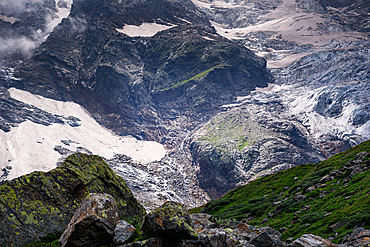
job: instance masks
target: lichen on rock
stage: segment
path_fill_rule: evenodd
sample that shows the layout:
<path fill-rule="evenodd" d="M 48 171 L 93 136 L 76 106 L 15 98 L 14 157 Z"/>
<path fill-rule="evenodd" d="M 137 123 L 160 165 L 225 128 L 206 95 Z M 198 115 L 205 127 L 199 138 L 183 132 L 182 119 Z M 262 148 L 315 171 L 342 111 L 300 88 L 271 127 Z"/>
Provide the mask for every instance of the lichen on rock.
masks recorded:
<path fill-rule="evenodd" d="M 192 220 L 189 214 L 183 205 L 175 202 L 168 201 L 158 208 L 150 213 L 146 215 L 143 223 L 142 230 L 147 234 L 151 236 L 158 237 L 164 237 L 178 239 L 197 239 L 198 235 L 194 229 L 193 230 Z"/>
<path fill-rule="evenodd" d="M 127 219 L 133 217 L 144 217 L 146 211 L 137 201 L 123 179 L 115 174 L 102 158 L 97 156 L 78 153 L 70 156 L 58 167 L 48 172 L 35 172 L 6 182 L 0 186 L 0 220 L 2 223 L 0 229 L 0 246 L 19 246 L 40 240 L 40 238 L 52 233 L 60 231 L 64 231 L 82 200 L 91 193 L 106 193 L 112 195 L 116 202 L 120 218 Z"/>

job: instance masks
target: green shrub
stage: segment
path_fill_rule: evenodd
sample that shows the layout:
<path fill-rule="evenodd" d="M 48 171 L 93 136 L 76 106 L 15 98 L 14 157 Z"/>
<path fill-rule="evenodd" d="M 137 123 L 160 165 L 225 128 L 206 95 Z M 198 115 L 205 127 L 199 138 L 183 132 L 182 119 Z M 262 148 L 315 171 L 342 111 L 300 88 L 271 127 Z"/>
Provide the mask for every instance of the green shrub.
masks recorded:
<path fill-rule="evenodd" d="M 356 226 L 362 226 L 363 224 L 368 225 L 370 225 L 370 208 L 365 208 L 357 214 L 351 217 L 347 224 L 347 228 L 353 228 Z"/>
<path fill-rule="evenodd" d="M 330 170 L 331 172 L 333 168 L 331 167 L 327 167 L 325 168 L 324 168 L 314 172 L 306 178 L 300 183 L 300 186 L 303 191 L 306 191 L 306 189 L 314 185 L 319 182 L 322 177 L 330 173 Z"/>
<path fill-rule="evenodd" d="M 231 200 L 229 199 L 217 199 L 219 200 L 215 200 L 208 203 L 206 205 L 201 211 L 203 213 L 208 213 L 217 211 L 221 209 L 222 207 L 231 203 Z"/>
<path fill-rule="evenodd" d="M 221 213 L 216 215 L 217 218 L 222 219 L 235 219 L 240 220 L 244 218 L 245 218 L 246 214 L 248 214 L 250 211 L 250 204 L 234 204 Z"/>
<path fill-rule="evenodd" d="M 249 200 L 248 201 L 249 204 L 252 204 L 264 201 L 266 198 L 264 197 L 256 197 L 258 198 L 253 198 Z"/>
<path fill-rule="evenodd" d="M 252 204 L 252 206 L 250 210 L 250 214 L 254 216 L 258 216 L 262 215 L 267 208 L 271 205 L 271 202 L 266 201 L 268 202 L 258 203 Z"/>
<path fill-rule="evenodd" d="M 325 212 L 313 212 L 306 214 L 301 217 L 301 224 L 309 223 L 313 223 L 324 218 L 324 215 L 328 213 L 324 211 Z"/>

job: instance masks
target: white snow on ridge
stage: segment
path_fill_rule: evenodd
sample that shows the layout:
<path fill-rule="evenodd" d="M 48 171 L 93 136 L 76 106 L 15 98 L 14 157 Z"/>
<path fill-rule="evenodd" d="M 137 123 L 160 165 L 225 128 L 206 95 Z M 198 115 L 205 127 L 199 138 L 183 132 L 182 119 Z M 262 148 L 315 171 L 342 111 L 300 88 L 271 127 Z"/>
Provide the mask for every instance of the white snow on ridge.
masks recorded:
<path fill-rule="evenodd" d="M 76 103 L 68 102 L 62 102 L 38 96 L 22 90 L 12 88 L 8 90 L 13 98 L 51 113 L 67 117 L 72 116 L 81 120 L 78 127 L 73 127 L 67 124 L 53 124 L 46 126 L 28 121 L 22 122 L 18 127 L 12 128 L 10 132 L 4 132 L 0 129 L 0 169 L 9 166 L 13 167 L 10 171 L 8 179 L 12 179 L 19 176 L 35 171 L 47 171 L 55 168 L 58 161 L 62 156 L 58 152 L 54 150 L 54 146 L 60 146 L 76 152 L 78 147 L 86 148 L 94 154 L 102 156 L 108 159 L 113 158 L 115 154 L 124 154 L 131 157 L 133 160 L 144 163 L 162 159 L 165 155 L 166 151 L 162 145 L 158 143 L 149 141 L 139 141 L 131 137 L 121 137 L 114 134 L 101 126 L 88 114 L 86 110 Z M 70 140 L 74 142 L 67 145 L 61 142 L 61 140 Z"/>
<path fill-rule="evenodd" d="M 51 19 L 47 26 L 50 31 L 52 31 L 62 20 L 63 19 L 68 17 L 70 13 L 71 9 L 71 6 L 73 2 L 73 0 L 63 0 L 63 3 L 64 1 L 66 5 L 63 7 L 59 7 L 59 2 L 62 0 L 55 0 L 56 4 L 56 7 L 58 11 L 56 14 L 57 17 Z"/>
<path fill-rule="evenodd" d="M 165 25 L 154 23 L 143 23 L 139 26 L 131 25 L 126 25 L 121 29 L 115 29 L 119 32 L 127 35 L 130 37 L 149 37 L 153 36 L 159 32 L 162 31 L 175 27 L 177 26 L 175 25 Z"/>
<path fill-rule="evenodd" d="M 360 106 L 348 100 L 343 107 L 341 114 L 335 117 L 330 117 L 324 116 L 318 113 L 314 109 L 319 101 L 319 97 L 330 88 L 330 86 L 326 86 L 311 91 L 309 90 L 295 98 L 295 100 L 290 103 L 290 114 L 298 117 L 304 121 L 303 124 L 307 126 L 312 135 L 317 139 L 322 135 L 331 134 L 344 139 L 351 136 L 351 139 L 355 138 L 357 144 L 365 140 L 370 139 L 370 135 L 369 131 L 370 127 L 370 120 L 361 126 L 354 126 L 352 123 L 353 114 Z"/>

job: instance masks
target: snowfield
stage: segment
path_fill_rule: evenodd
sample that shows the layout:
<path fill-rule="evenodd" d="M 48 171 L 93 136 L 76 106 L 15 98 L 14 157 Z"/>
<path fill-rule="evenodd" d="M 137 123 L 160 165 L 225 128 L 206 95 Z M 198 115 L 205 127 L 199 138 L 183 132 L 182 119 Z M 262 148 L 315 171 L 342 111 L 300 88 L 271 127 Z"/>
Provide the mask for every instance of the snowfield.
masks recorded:
<path fill-rule="evenodd" d="M 117 136 L 97 123 L 87 112 L 84 108 L 75 103 L 69 102 L 62 102 L 46 98 L 17 89 L 11 88 L 9 90 L 11 97 L 17 100 L 39 108 L 44 111 L 57 115 L 63 116 L 63 119 L 74 119 L 74 121 L 68 120 L 60 124 L 55 123 L 47 126 L 28 121 L 23 122 L 9 132 L 0 131 L 0 169 L 11 166 L 11 169 L 7 179 L 12 179 L 34 171 L 48 171 L 54 168 L 63 156 L 53 148 L 58 147 L 75 152 L 84 150 L 103 157 L 107 159 L 111 159 L 117 154 L 124 154 L 130 157 L 135 161 L 139 162 L 146 163 L 161 159 L 167 154 L 164 146 L 158 143 L 149 141 L 139 141 L 134 138 Z"/>
<path fill-rule="evenodd" d="M 157 33 L 171 28 L 176 27 L 176 25 L 165 25 L 154 23 L 143 23 L 139 26 L 131 25 L 126 25 L 121 29 L 115 29 L 119 32 L 127 35 L 130 37 L 149 37 L 153 36 Z"/>

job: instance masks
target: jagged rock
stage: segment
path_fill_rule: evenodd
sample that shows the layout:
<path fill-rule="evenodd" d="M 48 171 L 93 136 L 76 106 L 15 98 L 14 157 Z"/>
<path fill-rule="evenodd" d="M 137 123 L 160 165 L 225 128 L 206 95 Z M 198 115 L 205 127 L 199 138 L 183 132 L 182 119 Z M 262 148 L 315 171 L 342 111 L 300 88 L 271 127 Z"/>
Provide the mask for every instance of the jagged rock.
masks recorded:
<path fill-rule="evenodd" d="M 180 240 L 176 239 L 170 239 L 157 237 L 155 238 L 151 238 L 141 241 L 139 241 L 132 243 L 119 246 L 120 247 L 163 247 L 179 247 L 180 245 Z"/>
<path fill-rule="evenodd" d="M 62 247 L 69 246 L 81 247 L 86 246 L 97 247 L 105 245 L 109 245 L 113 243 L 114 230 L 119 220 L 119 216 L 116 203 L 113 197 L 108 194 L 94 194 L 92 193 L 85 199 L 81 203 L 61 237 L 59 241 Z"/>
<path fill-rule="evenodd" d="M 311 186 L 305 190 L 307 191 L 305 192 L 310 192 L 315 190 L 316 189 L 315 186 Z"/>
<path fill-rule="evenodd" d="M 113 240 L 115 245 L 121 245 L 125 243 L 136 236 L 137 235 L 136 228 L 130 224 L 123 220 L 120 220 L 116 226 L 114 232 L 114 238 Z"/>
<path fill-rule="evenodd" d="M 197 240 L 189 240 L 183 241 L 182 246 L 195 246 L 193 247 L 200 246 L 226 246 L 227 240 L 227 234 L 223 231 L 219 231 L 216 229 L 207 229 L 204 233 L 199 235 L 199 239 Z"/>
<path fill-rule="evenodd" d="M 74 154 L 66 159 L 59 167 L 46 173 L 42 172 L 35 172 L 4 183 L 0 188 L 0 219 L 1 224 L 0 233 L 0 246 L 21 246 L 31 242 L 35 242 L 45 235 L 64 230 L 69 223 L 78 206 L 85 197 L 91 193 L 106 193 L 112 195 L 117 204 L 119 214 L 121 218 L 140 217 L 144 217 L 145 213 L 144 209 L 137 201 L 123 179 L 117 176 L 102 158 L 93 155 L 79 154 Z"/>
<path fill-rule="evenodd" d="M 355 229 L 354 230 L 349 236 L 344 238 L 343 240 L 344 244 L 344 246 L 352 247 L 367 246 L 370 244 L 370 230 L 367 230 L 361 227 L 359 227 Z"/>
<path fill-rule="evenodd" d="M 290 246 L 295 247 L 336 247 L 337 245 L 332 243 L 332 242 L 319 236 L 318 236 L 311 234 L 305 234 L 291 243 Z"/>
<path fill-rule="evenodd" d="M 355 175 L 363 172 L 363 169 L 361 167 L 357 166 L 353 169 L 353 170 L 350 175 L 350 177 L 353 177 Z"/>
<path fill-rule="evenodd" d="M 203 213 L 200 213 L 196 214 L 192 214 L 190 215 L 192 220 L 193 225 L 193 229 L 198 232 L 199 232 L 206 228 L 216 228 L 218 225 L 216 221 L 213 217 L 214 216 L 207 214 Z"/>
<path fill-rule="evenodd" d="M 184 206 L 178 203 L 169 201 L 164 204 L 145 216 L 144 223 L 143 221 L 142 231 L 149 235 L 156 237 L 167 237 L 177 239 L 197 239 L 198 235 L 196 231 L 192 228 L 192 221 L 190 216 Z"/>
<path fill-rule="evenodd" d="M 358 153 L 355 157 L 355 160 L 361 160 L 361 161 L 365 159 L 365 157 L 369 157 L 370 156 L 370 152 L 367 152 L 366 151 Z"/>
<path fill-rule="evenodd" d="M 197 221 L 196 226 L 199 235 L 199 239 L 178 239 L 170 238 L 170 235 L 161 238 L 159 237 L 124 245 L 132 247 L 137 246 L 149 246 L 154 247 L 165 246 L 178 247 L 183 246 L 202 247 L 206 246 L 211 247 L 232 247 L 236 246 L 253 247 L 264 247 L 262 246 L 271 247 L 286 246 L 287 244 L 281 241 L 281 234 L 273 229 L 268 227 L 255 228 L 244 223 L 235 222 L 217 227 L 209 227 L 209 221 L 210 215 L 202 214 L 197 214 L 193 216 L 193 221 Z"/>
<path fill-rule="evenodd" d="M 329 175 L 332 176 L 336 177 L 341 175 L 344 173 L 339 170 L 334 170 L 332 171 L 331 171 Z"/>
<path fill-rule="evenodd" d="M 256 247 L 270 247 L 274 246 L 273 242 L 271 238 L 266 232 L 263 232 L 258 235 L 254 237 L 250 240 L 250 243 Z"/>

